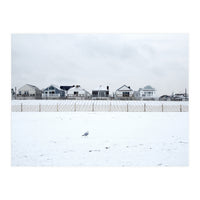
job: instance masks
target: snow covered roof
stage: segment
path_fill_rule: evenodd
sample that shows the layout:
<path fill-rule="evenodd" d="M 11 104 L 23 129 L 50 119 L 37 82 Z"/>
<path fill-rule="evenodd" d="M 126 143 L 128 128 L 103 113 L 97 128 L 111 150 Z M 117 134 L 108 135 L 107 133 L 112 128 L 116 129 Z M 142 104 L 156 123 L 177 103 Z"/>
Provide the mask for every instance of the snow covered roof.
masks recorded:
<path fill-rule="evenodd" d="M 51 87 L 51 86 L 57 89 L 57 90 L 61 90 L 61 91 L 63 90 L 59 88 L 59 86 L 52 84 L 51 85 L 44 89 L 43 91 Z"/>
<path fill-rule="evenodd" d="M 155 90 L 155 88 L 153 88 L 149 85 L 148 85 L 144 87 L 144 90 Z"/>
<path fill-rule="evenodd" d="M 124 86 L 122 86 L 118 89 L 116 90 L 125 91 L 134 91 L 129 87 L 131 86 L 122 85 Z"/>
<path fill-rule="evenodd" d="M 83 91 L 89 94 L 90 93 L 81 87 L 79 86 L 75 86 L 71 88 L 67 91 L 69 92 L 76 91 L 78 92 Z"/>
<path fill-rule="evenodd" d="M 28 86 L 36 90 L 40 90 L 40 89 L 33 85 L 29 84 L 25 84 L 25 85 L 19 88 L 19 90 L 20 90 L 26 86 Z"/>
<path fill-rule="evenodd" d="M 95 91 L 108 91 L 109 90 L 109 86 L 103 86 L 101 85 L 97 88 L 92 90 Z M 107 88 L 108 88 L 108 89 L 107 90 Z"/>

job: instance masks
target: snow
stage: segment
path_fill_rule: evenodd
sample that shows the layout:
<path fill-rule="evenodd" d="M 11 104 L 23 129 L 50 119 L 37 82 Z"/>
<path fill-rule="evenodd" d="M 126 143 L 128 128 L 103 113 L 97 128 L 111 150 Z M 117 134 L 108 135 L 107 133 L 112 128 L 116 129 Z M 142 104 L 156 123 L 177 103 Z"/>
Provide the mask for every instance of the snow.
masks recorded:
<path fill-rule="evenodd" d="M 163 113 L 155 112 L 150 113 L 138 112 L 131 112 L 129 113 L 121 112 L 49 112 L 12 112 L 12 166 L 188 166 L 188 113 L 168 112 Z M 81 136 L 88 131 L 89 135 L 85 137 Z"/>

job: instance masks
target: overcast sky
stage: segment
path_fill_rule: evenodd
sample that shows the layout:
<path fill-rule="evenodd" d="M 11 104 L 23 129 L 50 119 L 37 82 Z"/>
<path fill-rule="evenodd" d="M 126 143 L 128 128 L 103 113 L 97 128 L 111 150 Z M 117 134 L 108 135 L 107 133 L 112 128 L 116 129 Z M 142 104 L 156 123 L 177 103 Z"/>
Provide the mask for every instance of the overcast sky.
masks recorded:
<path fill-rule="evenodd" d="M 135 90 L 150 85 L 156 89 L 158 95 L 165 94 L 170 94 L 173 92 L 184 92 L 185 87 L 188 89 L 188 34 L 12 34 L 12 87 L 20 87 L 27 83 L 35 85 L 41 89 L 45 88 L 51 84 L 59 85 L 80 85 L 89 92 L 100 85 L 110 86 L 110 91 L 114 91 L 125 84 Z"/>

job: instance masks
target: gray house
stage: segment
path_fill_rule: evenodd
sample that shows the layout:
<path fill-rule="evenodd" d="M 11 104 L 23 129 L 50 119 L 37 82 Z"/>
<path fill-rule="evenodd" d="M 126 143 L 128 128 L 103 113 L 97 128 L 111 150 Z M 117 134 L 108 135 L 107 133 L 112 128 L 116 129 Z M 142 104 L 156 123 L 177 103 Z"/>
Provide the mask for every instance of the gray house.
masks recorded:
<path fill-rule="evenodd" d="M 93 90 L 92 91 L 92 99 L 100 99 L 105 100 L 110 98 L 109 95 L 109 86 L 105 87 L 101 85 L 99 87 Z"/>
<path fill-rule="evenodd" d="M 27 99 L 41 99 L 42 93 L 42 91 L 40 89 L 33 85 L 27 84 L 18 89 L 17 95 L 17 99 L 22 99 L 20 100 Z"/>

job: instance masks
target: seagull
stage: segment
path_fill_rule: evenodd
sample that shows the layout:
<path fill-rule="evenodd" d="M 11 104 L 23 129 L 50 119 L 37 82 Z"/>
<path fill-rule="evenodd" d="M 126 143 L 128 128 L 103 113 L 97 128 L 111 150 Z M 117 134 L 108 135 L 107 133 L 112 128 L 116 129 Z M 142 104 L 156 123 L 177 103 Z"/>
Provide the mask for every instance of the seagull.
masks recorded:
<path fill-rule="evenodd" d="M 81 136 L 88 136 L 89 135 L 89 131 L 88 131 Z"/>

